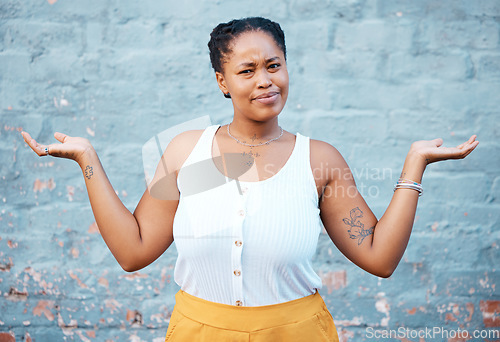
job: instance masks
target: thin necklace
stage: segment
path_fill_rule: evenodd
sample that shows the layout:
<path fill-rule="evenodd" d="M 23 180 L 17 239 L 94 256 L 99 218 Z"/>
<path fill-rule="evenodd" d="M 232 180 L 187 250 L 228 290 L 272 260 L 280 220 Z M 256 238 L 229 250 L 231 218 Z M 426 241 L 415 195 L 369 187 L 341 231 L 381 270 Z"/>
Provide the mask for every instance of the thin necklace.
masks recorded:
<path fill-rule="evenodd" d="M 239 143 L 243 145 L 251 147 L 255 147 L 265 145 L 271 143 L 271 142 L 280 139 L 283 134 L 283 129 L 280 127 L 281 132 L 279 136 L 275 138 L 269 140 L 265 142 L 257 144 L 249 144 L 242 142 L 236 138 L 230 133 L 229 126 L 231 124 L 228 124 L 227 127 L 227 131 L 228 135 Z"/>

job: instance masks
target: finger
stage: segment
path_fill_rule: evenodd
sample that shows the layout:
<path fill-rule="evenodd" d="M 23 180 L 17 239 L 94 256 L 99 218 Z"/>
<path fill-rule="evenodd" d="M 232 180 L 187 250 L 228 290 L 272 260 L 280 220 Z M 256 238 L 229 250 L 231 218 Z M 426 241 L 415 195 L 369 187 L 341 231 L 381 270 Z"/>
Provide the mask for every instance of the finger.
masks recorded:
<path fill-rule="evenodd" d="M 49 155 L 53 157 L 63 157 L 64 153 L 64 151 L 61 144 L 59 143 L 53 143 L 55 144 L 43 145 L 42 146 L 42 147 L 44 155 Z M 46 152 L 45 148 L 47 148 L 48 154 L 44 153 Z"/>
<path fill-rule="evenodd" d="M 473 150 L 471 149 L 469 150 L 465 153 L 464 158 L 470 154 Z"/>
<path fill-rule="evenodd" d="M 33 140 L 29 133 L 22 131 L 21 134 L 23 137 L 25 141 L 29 146 L 32 139 Z"/>
<path fill-rule="evenodd" d="M 468 139 L 469 140 L 457 146 L 459 148 L 463 148 L 470 145 L 474 140 L 475 138 L 474 134 L 473 136 L 472 136 Z"/>
<path fill-rule="evenodd" d="M 56 144 L 42 145 L 36 142 L 29 134 L 29 133 L 23 131 L 21 133 L 25 141 L 34 152 L 39 156 L 45 156 L 50 155 L 55 156 L 59 156 L 60 150 L 60 144 Z"/>
<path fill-rule="evenodd" d="M 473 141 L 474 143 L 474 141 L 477 137 L 477 135 L 473 135 L 469 138 L 468 142 L 470 145 Z"/>
<path fill-rule="evenodd" d="M 48 155 L 48 151 L 47 153 L 45 149 L 46 147 L 45 145 L 41 145 L 37 143 L 36 146 L 32 146 L 32 148 L 36 154 L 37 153 L 40 156 L 44 156 Z"/>
<path fill-rule="evenodd" d="M 477 136 L 476 135 L 472 135 L 469 139 L 465 144 L 465 145 L 469 145 L 473 143 L 475 140 Z"/>
<path fill-rule="evenodd" d="M 69 138 L 69 136 L 63 133 L 57 132 L 56 133 L 55 131 L 54 136 L 59 142 L 64 143 L 67 138 Z"/>
<path fill-rule="evenodd" d="M 453 158 L 459 159 L 463 159 L 473 151 L 479 143 L 480 142 L 476 141 L 469 145 L 468 145 L 461 149 L 455 152 L 455 157 Z"/>
<path fill-rule="evenodd" d="M 469 139 L 469 140 L 457 146 L 457 148 L 462 149 L 467 146 L 467 147 L 472 144 L 475 140 L 477 136 L 478 135 L 472 135 Z"/>
<path fill-rule="evenodd" d="M 479 142 L 480 141 L 474 141 L 468 148 L 469 151 L 471 152 L 478 146 Z"/>
<path fill-rule="evenodd" d="M 473 151 L 478 144 L 478 142 L 476 141 L 463 147 L 462 150 L 461 158 L 463 158 L 465 157 Z"/>
<path fill-rule="evenodd" d="M 443 144 L 443 140 L 442 138 L 438 138 L 431 141 L 437 146 L 435 147 L 439 147 Z"/>
<path fill-rule="evenodd" d="M 463 158 L 464 158 L 470 154 L 475 148 L 478 144 L 480 142 L 475 141 L 477 142 L 474 143 L 468 148 L 463 156 Z"/>
<path fill-rule="evenodd" d="M 35 152 L 40 156 L 45 156 L 49 155 L 49 149 L 50 149 L 48 145 L 42 145 L 37 143 L 37 144 L 34 149 Z"/>
<path fill-rule="evenodd" d="M 29 135 L 29 133 L 23 131 L 21 133 L 25 141 L 32 150 L 40 156 L 45 155 L 45 153 L 38 143 Z"/>

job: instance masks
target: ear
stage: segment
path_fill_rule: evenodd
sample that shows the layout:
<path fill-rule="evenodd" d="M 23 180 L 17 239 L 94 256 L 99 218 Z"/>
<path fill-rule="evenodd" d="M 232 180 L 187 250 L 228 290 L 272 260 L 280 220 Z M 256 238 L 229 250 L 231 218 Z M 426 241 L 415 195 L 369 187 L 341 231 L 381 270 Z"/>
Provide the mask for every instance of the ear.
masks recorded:
<path fill-rule="evenodd" d="M 225 94 L 229 93 L 229 91 L 226 85 L 226 82 L 224 76 L 221 72 L 216 72 L 216 79 L 219 87 L 221 91 Z"/>

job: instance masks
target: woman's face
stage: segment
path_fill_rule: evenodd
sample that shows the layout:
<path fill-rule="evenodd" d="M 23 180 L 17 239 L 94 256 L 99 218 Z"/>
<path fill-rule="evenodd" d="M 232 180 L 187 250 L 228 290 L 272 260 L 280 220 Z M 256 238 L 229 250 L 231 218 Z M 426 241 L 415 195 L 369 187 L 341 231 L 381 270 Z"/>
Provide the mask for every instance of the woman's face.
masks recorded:
<path fill-rule="evenodd" d="M 217 81 L 221 90 L 225 93 L 230 93 L 234 108 L 234 116 L 242 116 L 255 121 L 264 122 L 277 116 L 282 110 L 286 102 L 288 94 L 289 81 L 285 58 L 283 52 L 270 35 L 260 31 L 248 31 L 233 40 L 232 45 L 232 53 L 226 57 L 226 61 L 223 65 L 223 73 L 216 72 Z"/>

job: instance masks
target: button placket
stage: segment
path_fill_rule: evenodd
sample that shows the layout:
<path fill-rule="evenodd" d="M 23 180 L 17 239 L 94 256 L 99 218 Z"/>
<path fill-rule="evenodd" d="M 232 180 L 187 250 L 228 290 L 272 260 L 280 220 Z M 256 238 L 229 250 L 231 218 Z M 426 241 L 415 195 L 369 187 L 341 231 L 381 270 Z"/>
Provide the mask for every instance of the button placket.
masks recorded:
<path fill-rule="evenodd" d="M 241 260 L 243 244 L 242 231 L 246 213 L 246 202 L 244 196 L 239 196 L 239 207 L 236 211 L 236 218 L 233 230 L 233 238 L 231 241 L 231 269 L 233 273 L 232 275 L 233 295 L 233 303 L 237 306 L 243 306 L 244 302 L 243 291 L 243 273 Z"/>
<path fill-rule="evenodd" d="M 242 253 L 242 248 L 243 244 L 241 238 L 237 237 L 232 242 L 232 260 L 231 265 L 233 274 L 232 275 L 233 290 L 235 305 L 239 306 L 243 306 L 243 277 L 241 257 Z M 237 229 L 241 231 L 242 222 Z"/>

